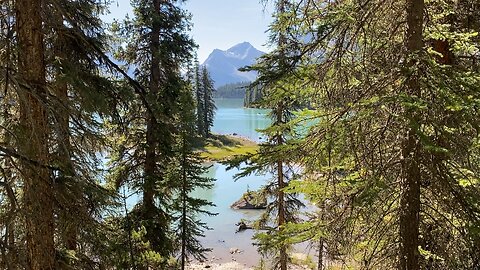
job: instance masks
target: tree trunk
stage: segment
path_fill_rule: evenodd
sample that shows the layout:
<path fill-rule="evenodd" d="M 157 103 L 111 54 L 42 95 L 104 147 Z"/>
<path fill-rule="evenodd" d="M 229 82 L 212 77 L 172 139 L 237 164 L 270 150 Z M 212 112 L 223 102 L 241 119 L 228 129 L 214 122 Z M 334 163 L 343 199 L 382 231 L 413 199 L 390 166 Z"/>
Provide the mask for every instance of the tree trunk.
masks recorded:
<path fill-rule="evenodd" d="M 279 161 L 277 162 L 278 184 L 278 189 L 279 187 L 278 194 L 278 225 L 281 232 L 282 228 L 282 227 L 285 223 L 285 201 L 283 188 L 285 187 L 283 169 L 283 161 Z M 287 268 L 287 253 L 285 244 L 282 243 L 280 249 L 280 269 L 282 270 L 286 270 Z"/>
<path fill-rule="evenodd" d="M 18 56 L 19 73 L 27 86 L 23 87 L 19 90 L 20 104 L 20 113 L 21 133 L 19 137 L 19 147 L 23 155 L 34 163 L 25 160 L 21 160 L 22 174 L 24 181 L 24 201 L 26 228 L 27 261 L 30 270 L 46 270 L 55 268 L 54 226 L 53 209 L 54 193 L 49 170 L 44 165 L 48 164 L 49 159 L 48 146 L 48 125 L 47 112 L 44 104 L 47 97 L 45 78 L 44 54 L 41 13 L 42 9 L 42 0 L 16 0 L 16 6 L 17 34 L 19 47 Z"/>
<path fill-rule="evenodd" d="M 323 263 L 324 265 L 323 258 L 323 254 L 324 242 L 323 238 L 320 238 L 319 243 L 318 259 L 318 263 L 317 268 L 319 270 L 323 270 Z"/>
<path fill-rule="evenodd" d="M 182 162 L 182 197 L 182 240 L 181 269 L 183 270 L 185 269 L 186 257 L 187 257 L 186 252 L 186 241 L 187 207 L 187 203 L 186 199 L 187 195 L 186 188 L 187 190 L 187 177 L 186 168 L 187 164 L 186 155 L 186 139 L 183 135 L 182 144 L 183 142 L 182 149 L 182 153 L 183 157 Z"/>
<path fill-rule="evenodd" d="M 156 138 L 157 134 L 155 116 L 153 115 L 148 115 L 147 120 L 146 143 L 146 158 L 144 168 L 145 180 L 143 198 L 143 202 L 148 215 L 150 211 L 154 211 L 155 206 L 154 202 L 156 170 L 155 170 L 157 159 L 157 153 L 156 153 L 158 141 Z M 149 98 L 154 100 L 158 99 L 160 80 L 161 73 L 160 72 L 160 58 L 159 60 L 160 46 L 159 40 L 160 36 L 160 26 L 158 22 L 153 24 L 152 31 L 150 34 L 150 51 L 152 59 L 150 70 Z M 160 0 L 154 0 L 153 7 L 155 15 L 160 17 Z M 150 113 L 155 113 L 154 111 Z"/>
<path fill-rule="evenodd" d="M 402 164 L 403 191 L 401 201 L 400 232 L 400 269 L 405 270 L 415 270 L 419 269 L 419 254 L 418 250 L 419 238 L 420 190 L 420 185 L 421 177 L 419 163 L 419 158 L 420 146 L 414 129 L 411 127 L 413 123 L 418 124 L 419 118 L 416 112 L 409 110 L 406 113 L 407 119 L 411 122 L 403 141 L 402 150 L 403 159 Z M 422 36 L 423 28 L 423 22 L 424 0 L 407 0 L 407 34 L 406 38 L 407 55 L 414 57 L 420 52 L 423 46 L 423 40 Z M 420 97 L 421 93 L 420 84 L 417 71 L 412 72 L 414 73 L 409 74 L 406 82 L 408 95 Z M 417 60 L 411 60 L 407 65 L 413 69 Z"/>
<path fill-rule="evenodd" d="M 280 158 L 277 163 L 278 191 L 278 224 L 280 232 L 282 231 L 282 228 L 286 221 L 285 212 L 285 196 L 283 189 L 285 186 L 284 172 L 283 165 L 283 160 L 284 159 Z M 284 47 L 287 41 L 285 35 L 281 32 L 279 35 L 278 44 L 277 44 L 280 50 L 280 68 L 283 68 L 284 62 L 283 56 L 285 56 Z M 287 270 L 287 264 L 288 258 L 287 254 L 286 245 L 282 242 L 280 249 L 280 270 Z M 281 125 L 284 123 L 283 114 L 284 110 L 284 106 L 283 102 L 279 102 L 276 106 L 275 111 L 275 116 L 277 123 Z M 285 13 L 286 7 L 286 0 L 279 0 L 277 3 L 277 12 L 281 15 Z M 278 134 L 276 140 L 277 146 L 284 145 L 283 134 Z"/>

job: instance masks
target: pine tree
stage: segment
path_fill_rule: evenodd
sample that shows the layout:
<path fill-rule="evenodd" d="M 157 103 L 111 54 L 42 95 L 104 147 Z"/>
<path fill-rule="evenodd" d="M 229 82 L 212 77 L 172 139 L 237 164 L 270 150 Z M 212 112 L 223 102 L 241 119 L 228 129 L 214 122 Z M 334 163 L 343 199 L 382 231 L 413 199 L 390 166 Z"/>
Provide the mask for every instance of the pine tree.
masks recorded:
<path fill-rule="evenodd" d="M 25 94 L 17 95 L 23 90 L 17 86 L 29 87 L 25 84 L 12 83 L 21 77 L 15 75 L 14 70 L 24 70 L 22 66 L 10 60 L 22 50 L 19 40 L 8 38 L 8 49 L 1 62 L 8 67 L 0 80 L 9 101 L 2 104 L 2 112 L 13 117 L 4 124 L 6 137 L 17 132 L 22 135 L 14 137 L 32 136 L 33 140 L 39 140 L 47 149 L 45 153 L 48 159 L 39 164 L 39 160 L 29 159 L 22 154 L 23 144 L 31 145 L 30 137 L 27 141 L 6 139 L 5 150 L 9 153 L 5 161 L 9 184 L 7 190 L 18 197 L 18 201 L 31 200 L 18 190 L 27 180 L 19 169 L 18 163 L 27 161 L 34 166 L 39 166 L 48 171 L 48 179 L 43 180 L 48 184 L 54 213 L 52 217 L 53 224 L 52 235 L 44 234 L 43 238 L 61 239 L 55 246 L 55 268 L 69 260 L 81 260 L 85 263 L 91 263 L 89 256 L 93 256 L 93 246 L 98 244 L 96 238 L 84 235 L 99 233 L 97 216 L 102 207 L 106 207 L 111 194 L 99 185 L 96 178 L 98 162 L 96 156 L 102 144 L 98 125 L 94 114 L 107 114 L 111 112 L 109 105 L 112 101 L 116 90 L 109 80 L 100 76 L 100 65 L 106 55 L 98 49 L 103 45 L 101 26 L 98 16 L 103 6 L 90 1 L 61 2 L 55 5 L 42 5 L 41 26 L 42 46 L 37 42 L 30 46 L 38 55 L 43 54 L 42 64 L 46 74 L 44 88 L 45 93 L 33 96 L 42 98 L 39 102 L 43 108 L 46 119 L 45 133 L 31 134 L 22 130 L 16 131 L 20 103 L 26 105 L 22 100 L 26 98 Z M 19 219 L 18 214 L 23 213 L 18 210 L 9 222 L 17 221 L 16 230 L 10 230 L 8 223 L 9 249 L 19 255 L 12 256 L 11 266 L 23 263 L 15 258 L 26 258 L 24 231 L 20 229 L 29 218 Z M 7 2 L 2 2 L 2 10 L 8 13 L 6 25 L 23 18 L 25 10 L 13 15 L 6 6 Z M 15 32 L 25 31 L 16 23 L 17 29 L 9 27 L 6 36 L 13 36 Z M 82 250 L 77 250 L 77 243 L 82 243 Z M 49 203 L 36 202 L 49 208 Z M 31 7 L 23 2 L 16 4 Z M 66 250 L 77 251 L 70 254 Z M 50 226 L 48 222 L 41 226 Z M 32 35 L 38 35 L 35 30 Z M 37 196 L 46 195 L 45 192 Z"/>
<path fill-rule="evenodd" d="M 52 50 L 47 50 L 47 68 L 53 71 L 49 84 L 53 94 L 49 105 L 53 108 L 51 116 L 52 132 L 51 136 L 55 150 L 52 153 L 52 161 L 60 169 L 55 175 L 56 210 L 59 218 L 56 223 L 62 244 L 61 252 L 65 251 L 59 262 L 78 266 L 88 264 L 88 258 L 91 254 L 92 245 L 97 245 L 98 241 L 91 237 L 81 237 L 81 235 L 96 234 L 99 229 L 97 216 L 91 214 L 107 208 L 113 195 L 99 185 L 97 169 L 100 163 L 97 157 L 98 152 L 103 150 L 104 141 L 97 115 L 115 115 L 115 105 L 118 89 L 111 81 L 100 74 L 101 69 L 106 76 L 105 66 L 100 58 L 104 55 L 85 43 L 85 38 L 99 46 L 104 46 L 105 38 L 99 15 L 104 8 L 103 4 L 89 1 L 80 1 L 76 2 L 66 2 L 44 11 L 49 15 L 45 23 L 50 31 L 46 32 L 46 42 Z M 64 25 L 65 21 L 71 21 L 71 25 Z M 73 256 L 68 252 L 74 252 Z"/>
<path fill-rule="evenodd" d="M 261 144 L 258 153 L 233 160 L 230 164 L 237 166 L 247 159 L 249 166 L 242 171 L 237 177 L 242 177 L 255 172 L 260 173 L 271 172 L 275 177 L 263 188 L 262 193 L 273 198 L 272 203 L 268 205 L 267 210 L 258 223 L 260 228 L 268 228 L 268 233 L 260 233 L 256 235 L 261 251 L 267 253 L 273 252 L 275 256 L 275 268 L 286 270 L 289 263 L 287 251 L 290 245 L 288 241 L 282 236 L 287 223 L 295 223 L 298 219 L 298 209 L 303 206 L 294 193 L 286 194 L 284 190 L 288 187 L 290 179 L 297 177 L 291 163 L 293 156 L 289 152 L 296 135 L 290 123 L 293 117 L 292 111 L 297 110 L 297 102 L 295 96 L 296 87 L 290 82 L 294 79 L 288 75 L 286 62 L 288 42 L 285 32 L 276 31 L 284 25 L 283 15 L 291 6 L 289 1 L 281 0 L 276 2 L 276 20 L 270 29 L 271 33 L 271 42 L 276 45 L 276 50 L 261 57 L 258 63 L 252 67 L 247 67 L 246 70 L 255 70 L 259 72 L 259 78 L 251 85 L 255 87 L 262 86 L 264 96 L 260 106 L 271 109 L 270 116 L 272 120 L 272 125 L 263 131 L 268 139 L 266 143 Z M 274 228 L 269 228 L 272 218 L 275 224 Z"/>

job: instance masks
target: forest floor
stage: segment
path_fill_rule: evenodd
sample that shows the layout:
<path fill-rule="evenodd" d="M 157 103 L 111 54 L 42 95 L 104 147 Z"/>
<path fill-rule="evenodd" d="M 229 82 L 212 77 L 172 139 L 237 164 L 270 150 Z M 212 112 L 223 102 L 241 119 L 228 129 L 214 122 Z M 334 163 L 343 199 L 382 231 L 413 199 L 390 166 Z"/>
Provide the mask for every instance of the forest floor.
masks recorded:
<path fill-rule="evenodd" d="M 207 143 L 202 147 L 200 151 L 202 156 L 203 157 L 210 161 L 224 161 L 229 159 L 237 155 L 244 155 L 248 153 L 252 153 L 256 152 L 259 147 L 257 143 L 247 138 L 236 135 L 228 135 L 212 134 L 210 138 L 207 139 Z"/>

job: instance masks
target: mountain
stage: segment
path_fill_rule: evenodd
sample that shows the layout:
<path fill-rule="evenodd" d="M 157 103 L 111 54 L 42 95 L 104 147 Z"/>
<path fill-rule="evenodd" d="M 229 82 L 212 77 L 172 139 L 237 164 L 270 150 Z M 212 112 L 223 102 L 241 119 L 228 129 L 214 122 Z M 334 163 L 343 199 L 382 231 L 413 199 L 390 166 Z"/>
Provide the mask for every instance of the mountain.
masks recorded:
<path fill-rule="evenodd" d="M 257 58 L 261 56 L 265 53 L 256 49 L 249 42 L 245 42 L 238 44 L 225 51 L 216 48 L 209 56 L 202 65 L 206 66 L 212 77 L 215 82 L 215 87 L 217 88 L 226 84 L 249 81 L 254 81 L 257 75 L 256 72 L 242 72 L 238 71 L 239 68 L 254 64 Z"/>

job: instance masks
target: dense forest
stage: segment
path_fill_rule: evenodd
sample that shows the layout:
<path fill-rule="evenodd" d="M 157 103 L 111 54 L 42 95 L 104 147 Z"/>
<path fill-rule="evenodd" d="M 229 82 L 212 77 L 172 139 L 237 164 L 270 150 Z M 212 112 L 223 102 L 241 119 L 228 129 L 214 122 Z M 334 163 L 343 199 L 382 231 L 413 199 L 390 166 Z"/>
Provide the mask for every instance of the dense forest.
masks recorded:
<path fill-rule="evenodd" d="M 217 88 L 214 94 L 215 99 L 216 98 L 239 98 L 244 99 L 247 86 L 251 83 L 247 82 L 240 82 L 238 83 L 233 83 L 224 85 Z"/>
<path fill-rule="evenodd" d="M 267 209 L 256 224 L 255 241 L 259 251 L 272 261 L 270 268 L 285 270 L 293 263 L 290 255 L 293 244 L 307 242 L 317 249 L 317 269 L 324 270 L 328 260 L 338 269 L 480 269 L 480 2 L 476 0 L 270 0 L 275 7 L 274 20 L 269 29 L 271 50 L 246 70 L 258 71 L 258 78 L 251 86 L 262 88 L 259 106 L 270 108 L 271 126 L 262 131 L 267 139 L 259 145 L 258 151 L 229 160 L 229 167 L 242 167 L 238 177 L 254 173 L 274 175 L 260 192 L 269 199 Z M 191 196 L 195 188 L 210 188 L 215 180 L 205 176 L 206 166 L 197 149 L 209 137 L 215 111 L 213 81 L 195 59 L 196 44 L 189 34 L 191 17 L 178 0 L 131 0 L 135 15 L 107 25 L 99 18 L 108 11 L 108 0 L 0 0 L 0 269 L 185 269 L 191 259 L 203 260 L 208 249 L 199 241 L 208 227 L 200 216 L 216 214 L 205 210 L 212 202 Z M 137 197 L 133 206 L 126 202 Z"/>

